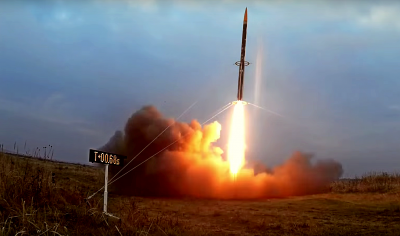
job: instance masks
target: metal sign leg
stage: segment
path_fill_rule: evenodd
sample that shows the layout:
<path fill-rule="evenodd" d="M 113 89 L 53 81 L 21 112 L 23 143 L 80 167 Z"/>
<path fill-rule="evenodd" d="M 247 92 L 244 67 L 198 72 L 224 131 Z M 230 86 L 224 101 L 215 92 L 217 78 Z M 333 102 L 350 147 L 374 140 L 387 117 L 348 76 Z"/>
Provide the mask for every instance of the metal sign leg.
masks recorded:
<path fill-rule="evenodd" d="M 108 187 L 108 164 L 106 164 L 105 167 L 105 181 L 104 196 L 104 212 L 107 213 L 107 203 Z"/>

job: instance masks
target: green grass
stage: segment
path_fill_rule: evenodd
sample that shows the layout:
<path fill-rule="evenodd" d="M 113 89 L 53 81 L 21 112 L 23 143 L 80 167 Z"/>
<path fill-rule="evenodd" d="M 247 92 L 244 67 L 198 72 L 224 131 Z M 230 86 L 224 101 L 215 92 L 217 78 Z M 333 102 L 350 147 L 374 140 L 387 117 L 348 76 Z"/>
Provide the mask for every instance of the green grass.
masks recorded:
<path fill-rule="evenodd" d="M 353 180 L 343 180 L 332 183 L 330 193 L 309 196 L 251 201 L 233 201 L 190 199 L 164 199 L 129 197 L 110 194 L 108 211 L 120 218 L 120 220 L 102 214 L 103 200 L 101 192 L 89 200 L 85 199 L 103 186 L 104 180 L 104 169 L 84 165 L 65 163 L 5 154 L 0 153 L 0 235 L 92 235 L 400 235 L 400 174 L 372 173 Z"/>

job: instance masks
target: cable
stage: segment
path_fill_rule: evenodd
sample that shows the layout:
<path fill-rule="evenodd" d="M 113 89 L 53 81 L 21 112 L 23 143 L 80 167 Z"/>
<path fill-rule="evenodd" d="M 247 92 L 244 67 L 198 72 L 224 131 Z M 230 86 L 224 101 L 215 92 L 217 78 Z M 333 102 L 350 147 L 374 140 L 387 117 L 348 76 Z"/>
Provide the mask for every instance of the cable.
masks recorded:
<path fill-rule="evenodd" d="M 254 104 L 250 103 L 248 103 L 248 104 L 258 108 L 266 111 L 273 114 L 285 119 L 287 119 L 286 117 L 280 114 L 270 110 Z"/>
<path fill-rule="evenodd" d="M 173 122 L 168 126 L 158 135 L 147 145 L 134 157 L 120 170 L 117 173 L 117 174 L 110 179 L 110 182 L 125 168 L 138 156 L 149 146 L 160 136 L 169 128 L 175 123 Z M 197 100 L 184 111 L 176 120 L 178 120 L 191 108 L 199 101 Z M 91 198 L 95 195 L 105 187 L 105 185 L 93 194 L 86 199 L 89 199 Z"/>
<path fill-rule="evenodd" d="M 149 160 L 150 159 L 166 149 L 174 144 L 181 139 L 185 137 L 190 133 L 193 131 L 191 130 L 183 136 L 182 136 L 164 148 L 155 154 L 151 156 L 142 162 L 125 173 L 116 179 L 114 180 L 110 180 L 110 181 L 107 185 L 107 186 L 110 185 L 130 172 Z M 217 113 L 207 120 L 201 124 L 202 126 L 209 121 L 229 108 L 233 105 L 232 103 L 228 103 L 221 108 L 217 110 Z M 86 199 L 90 199 L 103 189 L 104 189 L 105 185 L 89 197 Z M 122 169 L 118 172 L 119 173 Z"/>
<path fill-rule="evenodd" d="M 108 185 L 110 185 L 130 172 L 138 167 L 152 158 L 166 149 L 177 142 L 178 141 L 186 136 L 192 132 L 194 130 L 191 130 L 183 136 L 182 136 L 176 140 L 175 141 L 153 155 L 148 158 L 130 170 L 122 175 L 118 178 L 110 182 Z M 227 108 L 225 108 L 217 113 L 217 114 L 212 117 L 201 124 L 202 125 L 203 125 L 210 120 L 220 114 L 227 109 L 233 105 L 231 104 L 227 104 L 230 106 L 226 107 L 227 105 L 223 106 Z"/>
<path fill-rule="evenodd" d="M 173 122 L 168 126 L 158 135 L 147 145 L 135 156 L 119 171 L 118 171 L 116 175 L 111 178 L 110 181 L 111 181 L 125 168 L 136 158 L 148 147 L 159 137 L 168 129 L 176 122 Z M 196 101 L 186 109 L 176 120 L 178 120 L 191 108 L 198 102 Z"/>

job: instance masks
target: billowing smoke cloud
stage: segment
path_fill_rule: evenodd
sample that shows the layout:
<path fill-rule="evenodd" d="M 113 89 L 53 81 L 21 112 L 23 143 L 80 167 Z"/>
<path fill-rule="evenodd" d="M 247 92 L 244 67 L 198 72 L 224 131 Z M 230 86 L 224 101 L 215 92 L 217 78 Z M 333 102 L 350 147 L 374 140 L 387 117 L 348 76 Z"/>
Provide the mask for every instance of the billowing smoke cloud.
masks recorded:
<path fill-rule="evenodd" d="M 175 141 L 178 141 L 146 162 L 124 176 L 111 185 L 111 190 L 121 194 L 131 194 L 145 196 L 161 196 L 180 197 L 185 196 L 209 198 L 258 198 L 279 197 L 320 193 L 326 191 L 329 183 L 339 178 L 343 171 L 340 163 L 330 160 L 311 162 L 312 156 L 296 152 L 283 164 L 271 169 L 259 163 L 251 169 L 247 168 L 242 169 L 234 182 L 229 171 L 229 164 L 222 157 L 223 150 L 212 144 L 219 139 L 221 127 L 217 121 L 202 127 L 195 119 L 190 123 L 177 122 L 172 119 L 164 118 L 160 112 L 153 106 L 146 106 L 132 115 L 127 122 L 124 133 L 117 131 L 107 144 L 100 148 L 105 151 L 126 155 L 125 165 L 156 137 L 170 125 L 172 125 L 150 145 L 122 171 L 115 177 L 117 178 Z M 122 167 L 110 166 L 110 177 L 114 176 Z"/>

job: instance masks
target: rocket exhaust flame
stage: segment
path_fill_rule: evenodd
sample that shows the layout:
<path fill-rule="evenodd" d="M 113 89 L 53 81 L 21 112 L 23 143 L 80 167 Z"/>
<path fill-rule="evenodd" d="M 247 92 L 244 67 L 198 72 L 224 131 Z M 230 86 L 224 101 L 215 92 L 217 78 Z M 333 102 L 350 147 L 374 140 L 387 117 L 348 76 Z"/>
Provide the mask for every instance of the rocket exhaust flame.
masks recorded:
<path fill-rule="evenodd" d="M 230 165 L 230 170 L 231 174 L 235 177 L 240 169 L 243 167 L 245 160 L 245 132 L 244 121 L 245 123 L 244 114 L 244 105 L 241 101 L 237 101 L 234 107 L 233 115 L 232 116 L 231 131 L 229 139 L 228 150 L 228 158 Z"/>
<path fill-rule="evenodd" d="M 242 37 L 241 54 L 240 61 L 235 63 L 239 68 L 238 86 L 237 97 L 237 101 L 232 102 L 232 105 L 234 105 L 234 109 L 232 117 L 230 134 L 228 148 L 228 159 L 230 166 L 230 171 L 233 176 L 235 182 L 236 180 L 237 174 L 243 166 L 245 162 L 245 144 L 244 111 L 244 107 L 247 103 L 242 100 L 243 96 L 243 92 L 244 74 L 245 66 L 249 65 L 249 62 L 245 61 L 246 40 L 247 32 L 247 7 L 244 15 Z"/>

